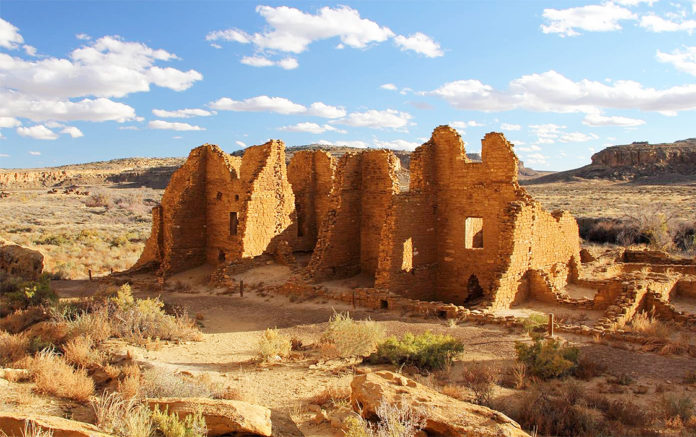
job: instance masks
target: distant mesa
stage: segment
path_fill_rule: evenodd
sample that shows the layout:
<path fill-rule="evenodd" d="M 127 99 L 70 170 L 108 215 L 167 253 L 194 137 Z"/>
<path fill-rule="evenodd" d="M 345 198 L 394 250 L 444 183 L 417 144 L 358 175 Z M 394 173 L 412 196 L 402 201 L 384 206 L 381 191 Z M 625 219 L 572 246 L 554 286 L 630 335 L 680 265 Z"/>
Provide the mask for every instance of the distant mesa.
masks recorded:
<path fill-rule="evenodd" d="M 592 163 L 576 169 L 560 172 L 525 181 L 529 184 L 570 181 L 585 179 L 604 179 L 608 180 L 650 184 L 668 184 L 673 183 L 696 182 L 696 137 L 671 143 L 651 144 L 647 142 L 634 142 L 630 144 L 607 147 L 591 157 Z"/>

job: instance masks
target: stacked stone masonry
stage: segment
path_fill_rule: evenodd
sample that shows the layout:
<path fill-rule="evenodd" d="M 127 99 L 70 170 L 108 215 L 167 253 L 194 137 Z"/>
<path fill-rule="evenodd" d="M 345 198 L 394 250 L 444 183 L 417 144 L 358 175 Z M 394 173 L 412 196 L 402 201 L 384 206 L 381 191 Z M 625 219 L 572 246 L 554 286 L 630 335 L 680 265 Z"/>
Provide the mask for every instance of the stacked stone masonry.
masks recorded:
<path fill-rule="evenodd" d="M 193 149 L 184 165 L 175 172 L 159 206 L 154 207 L 152 233 L 142 255 L 132 270 L 152 268 L 165 276 L 204 264 L 228 263 L 291 251 L 312 253 L 303 277 L 318 281 L 359 275 L 371 284 L 370 290 L 383 290 L 402 297 L 422 301 L 435 301 L 488 309 L 505 308 L 531 297 L 556 302 L 567 282 L 577 280 L 581 253 L 576 221 L 568 212 L 547 212 L 517 183 L 518 161 L 512 146 L 501 133 L 488 133 L 482 141 L 482 162 L 472 162 L 467 158 L 461 138 L 453 128 L 442 126 L 436 128 L 430 140 L 415 150 L 411 155 L 409 191 L 400 192 L 397 175 L 401 163 L 390 150 L 372 150 L 346 154 L 337 160 L 324 151 L 297 152 L 286 167 L 284 143 L 275 140 L 247 149 L 242 157 L 234 157 L 209 144 Z"/>

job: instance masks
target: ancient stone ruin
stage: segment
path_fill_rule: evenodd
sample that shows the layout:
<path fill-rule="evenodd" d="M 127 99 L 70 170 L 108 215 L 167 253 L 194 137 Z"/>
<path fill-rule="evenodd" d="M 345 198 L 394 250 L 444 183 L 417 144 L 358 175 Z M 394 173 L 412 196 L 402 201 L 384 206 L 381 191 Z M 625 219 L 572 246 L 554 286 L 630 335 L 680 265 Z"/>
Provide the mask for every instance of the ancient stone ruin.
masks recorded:
<path fill-rule="evenodd" d="M 165 276 L 204 264 L 232 263 L 266 254 L 312 253 L 304 275 L 316 281 L 359 275 L 377 289 L 385 289 L 408 298 L 501 309 L 530 296 L 549 299 L 577 276 L 580 255 L 578 229 L 574 218 L 565 212 L 547 212 L 517 183 L 518 161 L 512 146 L 501 133 L 488 133 L 482 141 L 482 162 L 468 160 L 462 139 L 454 129 L 442 125 L 434 130 L 432 138 L 412 152 L 410 189 L 401 193 L 396 175 L 401 163 L 389 150 L 368 150 L 344 155 L 338 160 L 322 150 L 298 152 L 286 167 L 284 143 L 276 140 L 246 149 L 242 158 L 226 154 L 217 146 L 207 144 L 194 149 L 183 166 L 175 172 L 159 206 L 154 207 L 152 233 L 142 255 L 132 270 L 151 268 Z"/>

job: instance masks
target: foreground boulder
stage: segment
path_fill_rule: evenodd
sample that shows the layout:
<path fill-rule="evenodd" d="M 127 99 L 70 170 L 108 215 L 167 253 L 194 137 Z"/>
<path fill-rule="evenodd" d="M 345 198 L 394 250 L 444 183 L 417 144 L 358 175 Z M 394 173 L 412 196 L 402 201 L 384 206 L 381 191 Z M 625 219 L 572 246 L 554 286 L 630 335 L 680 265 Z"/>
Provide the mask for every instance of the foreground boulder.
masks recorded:
<path fill-rule="evenodd" d="M 272 436 L 271 409 L 241 401 L 231 400 L 222 400 L 203 398 L 150 398 L 145 401 L 152 410 L 157 406 L 163 411 L 167 409 L 170 413 L 175 413 L 181 418 L 200 411 L 205 419 L 208 430 L 208 436 L 219 436 L 234 433 L 240 433 L 264 436 Z"/>
<path fill-rule="evenodd" d="M 110 435 L 101 432 L 93 425 L 53 416 L 35 415 L 30 416 L 6 412 L 0 412 L 0 436 L 3 433 L 10 437 L 19 437 L 24 436 L 25 422 L 33 423 L 34 427 L 52 433 L 53 437 L 110 437 Z"/>
<path fill-rule="evenodd" d="M 0 271 L 10 276 L 18 277 L 27 280 L 37 280 L 43 271 L 43 265 L 44 257 L 40 252 L 7 242 L 0 238 Z"/>
<path fill-rule="evenodd" d="M 425 432 L 441 436 L 496 437 L 530 437 L 518 424 L 503 414 L 485 407 L 458 400 L 442 394 L 405 377 L 388 371 L 380 371 L 354 377 L 351 386 L 351 403 L 366 418 L 374 418 L 379 405 L 384 402 L 391 405 L 406 404 L 423 413 L 426 418 Z"/>

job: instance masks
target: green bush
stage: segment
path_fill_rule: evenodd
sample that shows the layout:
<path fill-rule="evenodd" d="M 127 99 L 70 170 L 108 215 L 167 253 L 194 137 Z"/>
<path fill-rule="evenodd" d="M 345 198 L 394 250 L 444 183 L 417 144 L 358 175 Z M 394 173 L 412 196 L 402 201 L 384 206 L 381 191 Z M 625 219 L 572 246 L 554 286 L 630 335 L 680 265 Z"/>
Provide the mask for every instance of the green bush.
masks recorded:
<path fill-rule="evenodd" d="M 543 340 L 539 337 L 535 337 L 530 345 L 520 342 L 516 342 L 515 347 L 517 355 L 517 360 L 525 365 L 528 373 L 543 379 L 547 379 L 559 377 L 567 375 L 573 372 L 578 364 L 579 354 L 579 350 L 552 338 Z"/>
<path fill-rule="evenodd" d="M 524 330 L 529 333 L 542 333 L 547 330 L 548 322 L 548 316 L 542 314 L 534 313 L 531 314 L 522 322 Z"/>
<path fill-rule="evenodd" d="M 43 274 L 38 281 L 30 281 L 18 283 L 14 290 L 4 293 L 4 297 L 8 303 L 8 307 L 12 309 L 24 309 L 29 307 L 47 304 L 50 305 L 55 304 L 58 300 L 57 296 L 50 286 L 50 278 L 48 274 Z"/>
<path fill-rule="evenodd" d="M 434 370 L 441 369 L 450 364 L 456 356 L 463 352 L 464 346 L 460 341 L 449 335 L 433 334 L 429 331 L 419 335 L 414 335 L 410 333 L 405 334 L 402 339 L 391 337 L 387 338 L 383 343 L 379 344 L 376 352 L 369 358 L 372 363 L 391 363 L 397 365 L 412 365 L 422 370 Z"/>
<path fill-rule="evenodd" d="M 152 418 L 158 430 L 166 437 L 203 437 L 207 436 L 207 429 L 205 420 L 200 411 L 193 415 L 187 415 L 182 421 L 176 413 L 169 414 L 167 410 L 161 412 L 157 405 L 152 413 Z"/>
<path fill-rule="evenodd" d="M 48 234 L 40 237 L 35 240 L 34 239 L 34 243 L 38 245 L 49 245 L 62 246 L 67 244 L 71 242 L 71 238 L 64 234 Z"/>

